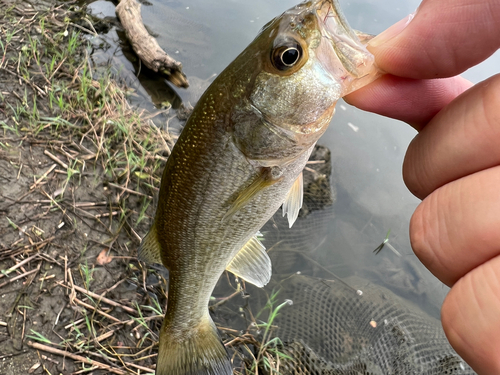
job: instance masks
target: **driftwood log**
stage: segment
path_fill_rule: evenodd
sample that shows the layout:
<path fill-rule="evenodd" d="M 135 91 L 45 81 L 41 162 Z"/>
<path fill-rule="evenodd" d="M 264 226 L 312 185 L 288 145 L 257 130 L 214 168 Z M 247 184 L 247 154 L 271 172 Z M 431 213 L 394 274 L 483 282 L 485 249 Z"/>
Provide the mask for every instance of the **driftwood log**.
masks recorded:
<path fill-rule="evenodd" d="M 150 70 L 164 74 L 168 80 L 177 86 L 187 88 L 189 85 L 186 77 L 182 70 L 182 64 L 172 58 L 165 52 L 161 48 L 155 38 L 150 35 L 144 26 L 141 14 L 141 4 L 136 0 L 121 0 L 116 8 L 116 12 L 119 18 L 133 49 L 141 60 Z"/>

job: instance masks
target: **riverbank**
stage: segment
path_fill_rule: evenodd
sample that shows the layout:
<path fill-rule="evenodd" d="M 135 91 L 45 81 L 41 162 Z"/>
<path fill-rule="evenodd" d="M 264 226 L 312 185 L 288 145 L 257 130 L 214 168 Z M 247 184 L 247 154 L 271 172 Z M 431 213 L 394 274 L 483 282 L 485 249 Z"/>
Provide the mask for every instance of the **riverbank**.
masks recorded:
<path fill-rule="evenodd" d="M 141 268 L 135 257 L 137 247 L 150 224 L 153 213 L 153 198 L 158 189 L 162 167 L 175 141 L 166 131 L 154 126 L 146 113 L 133 110 L 127 102 L 127 89 L 118 85 L 108 72 L 95 72 L 89 62 L 89 49 L 85 36 L 96 33 L 85 12 L 74 3 L 38 2 L 33 6 L 25 1 L 2 1 L 0 20 L 1 35 L 0 64 L 0 269 L 0 373 L 10 374 L 41 373 L 80 373 L 102 368 L 105 373 L 129 374 L 153 372 L 157 337 L 162 319 L 162 309 L 166 302 L 166 284 L 163 274 Z"/>

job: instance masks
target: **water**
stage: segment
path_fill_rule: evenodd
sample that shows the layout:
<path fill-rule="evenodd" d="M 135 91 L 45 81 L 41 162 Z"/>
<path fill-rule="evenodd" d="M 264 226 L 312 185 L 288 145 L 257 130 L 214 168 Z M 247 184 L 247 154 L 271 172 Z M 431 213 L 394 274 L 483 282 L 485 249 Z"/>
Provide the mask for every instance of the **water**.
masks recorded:
<path fill-rule="evenodd" d="M 330 209 L 310 215 L 301 224 L 299 220 L 289 232 L 276 224 L 267 225 L 268 240 L 276 237 L 276 232 L 285 237 L 299 234 L 307 249 L 302 249 L 308 258 L 279 271 L 311 273 L 318 277 L 331 278 L 333 273 L 343 277 L 355 274 L 383 285 L 424 307 L 431 315 L 438 316 L 440 305 L 447 291 L 420 263 L 411 250 L 408 234 L 409 218 L 420 201 L 408 192 L 402 180 L 401 167 L 407 146 L 416 133 L 412 128 L 401 122 L 358 110 L 340 101 L 329 129 L 319 142 L 331 149 L 333 170 L 332 179 L 337 190 L 338 202 Z M 194 102 L 215 75 L 220 73 L 251 41 L 265 23 L 288 8 L 296 4 L 297 0 L 254 0 L 250 2 L 241 0 L 191 0 L 187 1 L 165 0 L 151 0 L 151 5 L 142 7 L 144 22 L 153 33 L 157 34 L 160 45 L 170 54 L 181 61 L 192 86 L 188 90 L 174 89 L 167 84 L 143 75 L 138 76 L 143 86 L 138 89 L 140 105 L 151 110 L 159 109 L 166 100 L 178 107 L 180 100 Z M 373 34 L 377 34 L 415 10 L 420 2 L 415 0 L 353 0 L 340 2 L 351 27 Z M 500 53 L 498 52 L 488 60 L 463 74 L 469 80 L 477 82 L 497 73 L 500 65 Z M 116 49 L 115 58 L 125 72 L 137 73 L 138 65 L 126 59 L 120 49 L 124 45 L 113 27 L 106 37 Z M 114 4 L 100 0 L 89 5 L 93 13 L 114 18 Z M 400 256 L 386 248 L 378 255 L 371 253 L 384 239 L 390 229 L 389 243 L 402 255 Z M 215 295 L 224 295 L 225 290 L 216 290 Z M 159 120 L 166 121 L 170 116 L 165 115 Z M 134 80 L 134 74 L 129 74 L 127 79 Z"/>

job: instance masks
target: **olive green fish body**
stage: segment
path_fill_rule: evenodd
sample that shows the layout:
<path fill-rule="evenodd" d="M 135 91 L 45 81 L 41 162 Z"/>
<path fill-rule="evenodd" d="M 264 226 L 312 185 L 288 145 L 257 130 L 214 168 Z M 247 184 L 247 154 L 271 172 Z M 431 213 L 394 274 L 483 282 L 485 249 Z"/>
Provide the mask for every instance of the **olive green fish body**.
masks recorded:
<path fill-rule="evenodd" d="M 208 302 L 216 283 L 232 258 L 277 210 L 307 161 L 313 146 L 302 151 L 294 161 L 275 168 L 278 174 L 277 181 L 252 199 L 228 220 L 223 218 L 241 192 L 269 168 L 253 165 L 235 145 L 231 127 L 230 113 L 219 106 L 210 105 L 217 96 L 222 103 L 226 99 L 214 83 L 201 100 L 177 142 L 164 170 L 159 203 L 155 220 L 155 227 L 158 241 L 162 249 L 161 255 L 163 264 L 169 269 L 169 302 L 166 319 L 171 324 L 162 330 L 181 338 L 190 333 L 194 322 L 208 321 Z"/>
<path fill-rule="evenodd" d="M 371 56 L 359 42 L 351 38 L 353 33 L 343 19 L 336 17 L 336 2 L 316 0 L 298 5 L 266 25 L 258 36 L 217 78 L 201 97 L 169 157 L 163 174 L 157 210 L 153 226 L 141 245 L 139 256 L 141 260 L 163 263 L 169 270 L 168 306 L 160 335 L 160 344 L 156 374 L 162 375 L 199 374 L 227 375 L 232 373 L 230 363 L 207 308 L 211 294 L 221 274 L 227 269 L 244 279 L 259 286 L 265 285 L 270 278 L 271 266 L 264 248 L 254 235 L 282 204 L 291 225 L 297 216 L 302 196 L 301 173 L 317 140 L 325 131 L 333 114 L 336 101 L 355 86 L 371 81 L 374 77 Z"/>

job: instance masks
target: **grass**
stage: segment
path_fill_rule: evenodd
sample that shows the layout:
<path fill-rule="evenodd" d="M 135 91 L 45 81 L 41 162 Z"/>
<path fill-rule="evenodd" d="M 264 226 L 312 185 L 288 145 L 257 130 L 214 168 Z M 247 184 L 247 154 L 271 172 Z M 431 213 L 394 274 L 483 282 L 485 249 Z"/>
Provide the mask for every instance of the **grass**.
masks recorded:
<path fill-rule="evenodd" d="M 219 327 L 223 332 L 227 331 L 232 333 L 232 338 L 226 340 L 225 344 L 232 354 L 235 375 L 280 374 L 284 364 L 289 365 L 294 361 L 287 353 L 287 347 L 275 333 L 277 328 L 276 323 L 276 319 L 282 309 L 293 304 L 292 300 L 286 300 L 278 304 L 278 298 L 279 290 L 274 290 L 267 298 L 265 306 L 254 316 L 251 311 L 251 307 L 248 303 L 245 309 L 251 321 L 251 323 L 247 329 L 235 335 L 235 331 L 228 328 Z M 235 293 L 230 296 L 222 298 L 213 306 L 218 306 L 222 303 L 226 302 L 235 296 L 244 293 L 238 282 Z"/>
<path fill-rule="evenodd" d="M 134 112 L 127 103 L 125 91 L 116 85 L 109 73 L 101 72 L 99 76 L 92 72 L 87 59 L 81 59 L 87 53 L 85 40 L 79 31 L 70 30 L 68 18 L 64 18 L 64 26 L 54 27 L 44 14 L 37 16 L 30 27 L 22 27 L 13 22 L 6 24 L 11 27 L 6 31 L 5 42 L 1 42 L 2 52 L 6 59 L 3 69 L 22 78 L 26 83 L 22 95 L 16 94 L 16 100 L 5 100 L 9 122 L 2 120 L 0 124 L 4 134 L 12 134 L 23 139 L 37 137 L 41 134 L 58 139 L 74 139 L 79 145 L 86 144 L 95 163 L 100 165 L 108 179 L 117 182 L 128 190 L 131 185 L 136 192 L 145 187 L 150 198 L 157 189 L 160 178 L 159 172 L 174 141 L 169 134 L 153 126 L 139 113 Z M 62 190 L 63 195 L 69 181 L 76 176 L 80 176 L 86 162 L 75 158 L 65 168 L 66 180 Z M 136 226 L 143 221 L 149 203 L 144 200 L 136 221 Z M 13 38 L 25 40 L 17 56 L 11 47 Z M 14 17 L 7 8 L 3 13 L 7 19 Z M 40 35 L 34 35 L 32 28 L 37 24 Z M 124 203 L 121 218 L 127 217 Z M 40 108 L 40 99 L 46 104 L 47 108 Z"/>
<path fill-rule="evenodd" d="M 292 300 L 287 300 L 276 306 L 279 291 L 273 291 L 269 298 L 265 307 L 257 314 L 256 319 L 261 315 L 267 313 L 267 320 L 256 324 L 257 330 L 263 330 L 262 338 L 259 342 L 257 353 L 255 360 L 251 363 L 250 373 L 256 373 L 258 368 L 263 369 L 266 373 L 273 374 L 279 374 L 276 364 L 283 360 L 292 360 L 289 356 L 282 351 L 283 344 L 279 338 L 271 336 L 274 328 L 275 328 L 273 324 L 281 309 L 293 304 Z"/>
<path fill-rule="evenodd" d="M 152 373 L 155 356 L 153 352 L 162 318 L 161 305 L 165 305 L 166 285 L 164 278 L 157 286 L 146 285 L 147 270 L 143 270 L 135 259 L 135 249 L 150 224 L 153 196 L 158 190 L 161 170 L 175 140 L 167 132 L 153 125 L 145 113 L 135 111 L 127 102 L 127 89 L 118 85 L 107 69 L 97 71 L 90 65 L 88 44 L 82 31 L 73 24 L 86 15 L 70 5 L 53 4 L 45 8 L 27 10 L 20 1 L 0 11 L 0 80 L 11 83 L 0 90 L 0 166 L 2 175 L 24 194 L 12 195 L 19 190 L 4 191 L 13 204 L 0 207 L 6 210 L 6 220 L 0 223 L 0 287 L 3 295 L 16 297 L 1 299 L 0 308 L 8 301 L 10 333 L 35 349 L 47 351 L 64 350 L 64 356 L 75 360 L 74 371 L 96 368 L 124 374 Z M 130 284 L 145 290 L 138 293 L 121 290 L 128 297 L 118 302 L 111 298 L 102 299 L 82 293 L 97 291 L 103 296 Z M 44 299 L 61 309 L 43 317 L 42 322 L 52 317 L 50 325 L 34 326 L 44 312 Z M 100 265 L 97 255 L 106 246 L 108 255 Z M 148 297 L 153 287 L 162 300 Z M 94 362 L 87 362 L 77 356 L 81 351 Z M 20 371 L 26 361 L 16 354 Z M 17 288 L 18 280 L 23 281 L 22 289 Z"/>
<path fill-rule="evenodd" d="M 389 242 L 389 238 L 391 230 L 389 229 L 382 243 L 376 248 L 372 251 L 374 254 L 378 255 L 383 249 L 386 246 L 398 256 L 401 256 L 401 253 L 392 246 Z"/>
<path fill-rule="evenodd" d="M 86 289 L 89 290 L 91 282 L 94 281 L 93 275 L 94 269 L 94 267 L 89 267 L 86 261 L 85 264 L 81 264 L 79 265 L 80 269 L 80 274 L 81 272 L 83 282 Z"/>
<path fill-rule="evenodd" d="M 34 335 L 27 335 L 27 337 L 40 342 L 48 344 L 51 344 L 51 341 L 40 333 L 32 329 L 30 329 L 30 332 Z"/>

